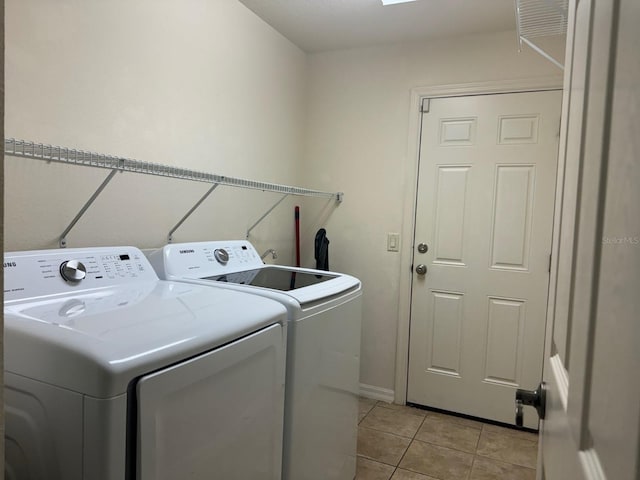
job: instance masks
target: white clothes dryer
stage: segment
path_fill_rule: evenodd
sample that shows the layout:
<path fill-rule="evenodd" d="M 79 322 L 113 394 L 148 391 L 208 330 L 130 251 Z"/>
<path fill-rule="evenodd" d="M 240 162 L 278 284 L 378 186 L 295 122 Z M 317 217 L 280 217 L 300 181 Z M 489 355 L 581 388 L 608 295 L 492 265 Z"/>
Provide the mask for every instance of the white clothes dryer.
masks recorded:
<path fill-rule="evenodd" d="M 4 254 L 6 478 L 10 480 L 92 480 L 259 479 L 280 480 L 281 474 L 286 346 L 286 310 L 280 303 L 232 291 L 160 280 L 141 251 L 133 247 L 115 247 L 30 251 Z"/>
<path fill-rule="evenodd" d="M 248 292 L 279 301 L 287 308 L 289 320 L 287 358 L 283 478 L 287 480 L 351 480 L 355 477 L 356 458 L 361 326 L 361 282 L 350 275 L 302 268 L 265 265 L 253 246 L 248 241 L 213 241 L 205 242 L 171 244 L 147 254 L 160 278 L 204 285 L 213 284 L 226 289 Z"/>

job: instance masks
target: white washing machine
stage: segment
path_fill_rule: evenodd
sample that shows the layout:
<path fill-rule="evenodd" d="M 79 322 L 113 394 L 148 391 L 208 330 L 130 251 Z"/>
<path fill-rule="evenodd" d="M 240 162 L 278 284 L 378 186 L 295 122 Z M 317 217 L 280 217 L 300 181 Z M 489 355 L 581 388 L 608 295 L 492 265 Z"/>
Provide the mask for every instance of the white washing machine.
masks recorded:
<path fill-rule="evenodd" d="M 227 290 L 159 280 L 144 255 L 133 246 L 5 253 L 4 261 L 6 478 L 21 480 L 93 480 L 260 479 L 279 480 L 281 476 L 287 321 L 285 308 L 279 302 Z"/>
<path fill-rule="evenodd" d="M 160 278 L 185 281 L 202 285 L 215 285 L 229 289 L 248 292 L 279 301 L 287 308 L 289 320 L 288 337 L 283 478 L 290 480 L 352 480 L 355 475 L 356 456 L 361 320 L 361 285 L 358 279 L 344 274 L 292 267 L 265 265 L 252 245 L 246 241 L 214 241 L 193 243 L 173 244 L 147 254 Z"/>

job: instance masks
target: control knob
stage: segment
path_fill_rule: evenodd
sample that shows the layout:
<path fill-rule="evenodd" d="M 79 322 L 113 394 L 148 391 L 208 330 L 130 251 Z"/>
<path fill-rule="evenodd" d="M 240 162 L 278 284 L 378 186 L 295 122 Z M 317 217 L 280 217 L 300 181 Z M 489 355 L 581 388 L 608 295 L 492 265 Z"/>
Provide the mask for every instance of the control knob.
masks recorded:
<path fill-rule="evenodd" d="M 86 268 L 83 263 L 76 260 L 71 260 L 63 262 L 60 266 L 60 273 L 65 281 L 74 283 L 83 280 L 86 276 Z"/>
<path fill-rule="evenodd" d="M 216 260 L 220 263 L 224 265 L 228 262 L 229 258 L 229 254 L 228 253 L 225 249 L 221 248 L 219 249 L 214 250 L 214 256 Z"/>

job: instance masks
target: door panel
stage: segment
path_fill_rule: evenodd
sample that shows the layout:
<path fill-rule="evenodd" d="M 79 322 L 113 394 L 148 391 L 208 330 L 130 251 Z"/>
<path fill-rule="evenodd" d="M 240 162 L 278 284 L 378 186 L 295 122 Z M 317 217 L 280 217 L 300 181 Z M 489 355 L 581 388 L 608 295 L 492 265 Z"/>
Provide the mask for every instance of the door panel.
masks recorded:
<path fill-rule="evenodd" d="M 495 192 L 493 201 L 494 209 L 492 216 L 492 222 L 491 269 L 511 269 L 527 271 L 529 261 L 533 207 L 533 198 L 535 175 L 535 165 L 498 165 L 496 169 Z"/>
<path fill-rule="evenodd" d="M 484 377 L 486 382 L 490 382 L 514 386 L 519 385 L 520 377 L 520 371 L 522 367 L 522 354 L 524 346 L 524 323 L 526 319 L 526 309 L 524 301 L 490 297 L 489 302 L 488 342 L 486 352 Z"/>
<path fill-rule="evenodd" d="M 426 264 L 426 275 L 415 274 L 412 295 L 408 401 L 415 403 L 509 423 L 513 423 L 513 394 L 516 387 L 537 385 L 541 377 L 546 301 L 559 125 L 561 92 L 552 91 L 431 99 L 429 112 L 423 115 L 415 244 L 427 243 L 430 247 L 426 253 L 414 252 L 414 264 Z M 527 426 L 536 427 L 538 423 L 531 420 Z"/>
<path fill-rule="evenodd" d="M 434 262 L 443 264 L 464 266 L 463 256 L 464 218 L 468 180 L 469 166 L 439 166 L 437 172 L 435 224 L 434 228 L 435 246 L 435 255 Z"/>
<path fill-rule="evenodd" d="M 640 214 L 637 209 L 640 204 L 640 165 L 637 161 L 640 149 L 637 126 L 640 121 L 640 58 L 637 53 L 640 46 L 640 4 L 635 0 L 606 1 L 582 0 L 571 3 L 569 25 L 575 27 L 568 81 L 569 88 L 565 169 L 563 206 L 559 220 L 565 238 L 572 236 L 571 244 L 563 243 L 563 235 L 559 235 L 557 250 L 561 259 L 565 253 L 565 265 L 558 265 L 550 305 L 553 330 L 548 340 L 544 376 L 548 385 L 547 415 L 542 424 L 540 468 L 547 480 L 637 480 L 640 476 L 640 378 L 637 374 L 640 364 L 637 346 L 640 330 L 637 314 L 640 309 Z"/>
<path fill-rule="evenodd" d="M 459 294 L 433 291 L 433 328 L 430 338 L 430 359 L 428 370 L 447 375 L 460 376 L 461 344 L 463 304 L 464 298 Z"/>

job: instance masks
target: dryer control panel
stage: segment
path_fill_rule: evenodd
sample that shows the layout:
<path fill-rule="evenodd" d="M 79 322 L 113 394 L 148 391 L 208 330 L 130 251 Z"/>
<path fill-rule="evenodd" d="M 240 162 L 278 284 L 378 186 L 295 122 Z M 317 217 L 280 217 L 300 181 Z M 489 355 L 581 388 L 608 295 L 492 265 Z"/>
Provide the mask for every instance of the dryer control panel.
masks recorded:
<path fill-rule="evenodd" d="M 122 285 L 159 280 L 143 253 L 135 247 L 103 247 L 94 248 L 60 249 L 5 253 L 4 260 L 4 293 L 5 301 L 24 299 L 39 296 L 52 295 L 74 291 Z"/>

